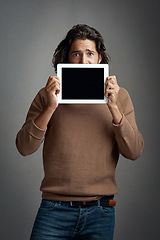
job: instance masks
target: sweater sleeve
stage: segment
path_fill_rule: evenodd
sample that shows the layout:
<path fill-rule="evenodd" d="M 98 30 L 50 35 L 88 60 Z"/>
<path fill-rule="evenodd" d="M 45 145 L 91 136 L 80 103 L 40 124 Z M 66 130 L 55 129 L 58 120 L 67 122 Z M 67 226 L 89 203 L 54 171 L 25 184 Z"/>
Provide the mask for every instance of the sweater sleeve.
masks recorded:
<path fill-rule="evenodd" d="M 27 115 L 26 120 L 24 124 L 18 133 L 16 139 L 16 144 L 17 148 L 21 155 L 25 156 L 34 153 L 40 146 L 43 141 L 45 136 L 46 130 L 45 131 L 39 128 L 35 125 L 34 120 L 38 117 L 40 113 L 43 109 L 45 105 L 44 89 L 41 89 L 38 94 L 37 94 L 30 107 Z"/>
<path fill-rule="evenodd" d="M 115 131 L 115 136 L 118 146 L 119 151 L 124 157 L 132 160 L 136 160 L 141 154 L 143 150 L 144 146 L 144 143 L 143 138 L 141 134 L 138 129 L 135 118 L 135 114 L 133 105 L 130 97 L 128 93 L 125 89 L 121 89 L 121 92 L 118 105 L 119 105 L 120 110 L 123 115 L 122 119 L 120 124 L 117 125 L 113 124 Z"/>

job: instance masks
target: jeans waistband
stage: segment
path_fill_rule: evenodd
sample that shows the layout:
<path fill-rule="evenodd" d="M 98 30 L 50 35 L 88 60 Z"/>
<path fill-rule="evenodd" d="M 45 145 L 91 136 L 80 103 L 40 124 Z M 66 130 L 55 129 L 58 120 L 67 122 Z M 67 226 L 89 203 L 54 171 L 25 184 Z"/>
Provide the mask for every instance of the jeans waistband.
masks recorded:
<path fill-rule="evenodd" d="M 105 207 L 114 206 L 116 205 L 116 201 L 114 199 L 113 201 L 114 195 L 110 195 L 112 196 L 107 196 L 100 198 L 102 199 L 91 201 L 55 201 L 57 202 L 61 205 L 76 207 L 86 207 L 97 206 L 101 206 Z"/>

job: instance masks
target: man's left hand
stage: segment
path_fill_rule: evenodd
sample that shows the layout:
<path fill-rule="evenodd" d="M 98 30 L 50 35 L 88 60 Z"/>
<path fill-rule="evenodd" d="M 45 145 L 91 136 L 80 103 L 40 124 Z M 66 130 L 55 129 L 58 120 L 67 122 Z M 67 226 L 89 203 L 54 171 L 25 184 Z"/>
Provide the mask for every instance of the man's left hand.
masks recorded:
<path fill-rule="evenodd" d="M 105 91 L 105 95 L 108 99 L 108 106 L 113 118 L 113 122 L 116 124 L 120 124 L 120 123 L 122 119 L 122 115 L 117 105 L 117 101 L 120 88 L 118 84 L 117 85 L 117 81 L 116 76 L 111 76 L 107 77 L 105 85 L 106 85 Z"/>
<path fill-rule="evenodd" d="M 108 77 L 107 78 L 105 84 L 106 88 L 105 86 L 105 95 L 108 99 L 108 106 L 109 108 L 113 108 L 117 106 L 117 100 L 120 88 L 118 84 L 117 85 L 117 81 L 116 76 L 110 76 Z"/>

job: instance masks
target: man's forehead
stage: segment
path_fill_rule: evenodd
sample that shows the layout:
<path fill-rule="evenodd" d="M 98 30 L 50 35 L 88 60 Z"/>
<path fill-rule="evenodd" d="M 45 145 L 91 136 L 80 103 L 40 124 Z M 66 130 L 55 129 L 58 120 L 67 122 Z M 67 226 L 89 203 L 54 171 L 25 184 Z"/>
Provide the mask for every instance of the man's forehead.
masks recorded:
<path fill-rule="evenodd" d="M 76 51 L 94 51 L 96 50 L 96 46 L 94 41 L 87 39 L 83 40 L 79 39 L 77 40 L 76 40 L 71 44 L 70 51 L 73 51 L 71 52 Z"/>

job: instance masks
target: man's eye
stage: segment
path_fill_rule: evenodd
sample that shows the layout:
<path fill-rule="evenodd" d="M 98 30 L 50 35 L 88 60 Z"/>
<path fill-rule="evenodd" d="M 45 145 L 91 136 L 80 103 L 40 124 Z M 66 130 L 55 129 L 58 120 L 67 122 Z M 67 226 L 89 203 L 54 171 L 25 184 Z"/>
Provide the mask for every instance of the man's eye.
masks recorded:
<path fill-rule="evenodd" d="M 73 56 L 76 57 L 80 56 L 80 54 L 78 53 L 74 53 Z"/>
<path fill-rule="evenodd" d="M 89 52 L 88 55 L 90 56 L 95 55 L 91 52 Z"/>

